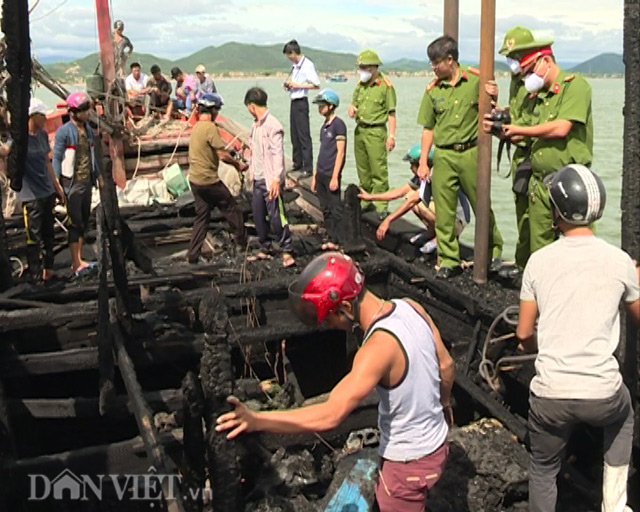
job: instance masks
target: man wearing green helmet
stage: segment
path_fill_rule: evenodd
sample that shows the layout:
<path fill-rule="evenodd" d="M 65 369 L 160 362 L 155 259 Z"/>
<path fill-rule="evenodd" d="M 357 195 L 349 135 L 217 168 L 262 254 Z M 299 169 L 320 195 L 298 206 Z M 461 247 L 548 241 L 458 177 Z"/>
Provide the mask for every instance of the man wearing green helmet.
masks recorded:
<path fill-rule="evenodd" d="M 472 71 L 459 65 L 457 42 L 449 36 L 441 36 L 429 45 L 427 53 L 436 77 L 427 87 L 421 103 L 417 121 L 423 128 L 420 164 L 418 174 L 421 179 L 431 180 L 432 190 L 437 212 L 436 221 L 437 247 L 440 263 L 437 278 L 447 279 L 462 273 L 459 243 L 455 235 L 455 222 L 458 191 L 461 187 L 475 211 L 476 202 L 477 136 L 479 80 Z M 490 244 L 492 259 L 490 271 L 497 272 L 501 266 L 502 238 L 496 224 L 494 215 L 491 210 L 490 225 Z M 435 143 L 433 174 L 427 160 L 428 152 Z"/>
<path fill-rule="evenodd" d="M 545 178 L 564 166 L 575 163 L 589 167 L 592 161 L 593 143 L 593 127 L 590 85 L 583 77 L 566 73 L 556 64 L 551 45 L 538 46 L 546 41 L 527 40 L 526 29 L 520 29 L 505 44 L 506 48 L 516 48 L 525 88 L 533 105 L 533 115 L 529 121 L 525 118 L 520 121 L 502 126 L 503 135 L 511 139 L 515 137 L 530 138 L 531 175 L 526 187 L 529 221 L 529 248 L 531 253 L 553 242 L 556 236 L 553 222 L 551 204 Z"/>
<path fill-rule="evenodd" d="M 515 252 L 515 267 L 505 267 L 499 272 L 502 277 L 513 279 L 518 279 L 531 253 L 529 218 L 529 201 L 526 190 L 531 173 L 530 150 L 532 142 L 532 138 L 518 136 L 508 139 L 500 132 L 500 138 L 509 140 L 515 147 L 511 164 L 512 185 L 514 196 L 518 234 Z M 524 76 L 519 64 L 520 56 L 523 52 L 553 44 L 551 39 L 536 39 L 528 28 L 517 26 L 506 32 L 499 54 L 504 55 L 511 72 L 511 80 L 509 90 L 508 111 L 511 119 L 511 123 L 526 126 L 530 126 L 536 123 L 534 115 L 535 101 L 526 89 L 524 82 Z M 495 81 L 489 81 L 486 92 L 497 99 L 498 89 Z M 489 114 L 484 119 L 484 132 L 492 132 L 493 123 Z"/>
<path fill-rule="evenodd" d="M 356 120 L 357 124 L 354 135 L 354 152 L 360 185 L 367 193 L 378 194 L 389 191 L 387 159 L 387 153 L 395 148 L 396 116 L 396 92 L 388 78 L 378 71 L 382 62 L 374 50 L 364 50 L 359 55 L 356 63 L 359 68 L 360 80 L 354 91 L 351 104 L 348 109 L 348 115 Z M 382 218 L 386 215 L 386 202 L 377 201 L 374 206 Z M 372 207 L 370 203 L 365 205 L 365 209 Z"/>

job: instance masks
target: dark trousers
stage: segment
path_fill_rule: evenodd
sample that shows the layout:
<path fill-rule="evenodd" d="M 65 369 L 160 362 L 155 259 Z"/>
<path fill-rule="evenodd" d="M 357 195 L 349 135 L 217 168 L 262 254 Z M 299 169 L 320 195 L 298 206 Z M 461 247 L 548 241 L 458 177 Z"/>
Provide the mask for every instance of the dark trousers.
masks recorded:
<path fill-rule="evenodd" d="M 271 246 L 270 232 L 276 237 L 282 251 L 287 252 L 292 252 L 292 237 L 289 225 L 285 215 L 284 206 L 281 195 L 275 199 L 268 199 L 268 191 L 265 180 L 256 180 L 253 185 L 252 206 L 253 215 L 260 246 L 262 250 L 270 250 Z"/>
<path fill-rule="evenodd" d="M 71 223 L 68 228 L 68 237 L 69 243 L 74 243 L 83 238 L 88 227 L 91 210 L 91 197 L 92 185 L 90 181 L 74 181 L 71 187 L 66 194 L 67 208 L 67 212 Z M 66 191 L 65 178 L 62 183 Z"/>
<path fill-rule="evenodd" d="M 244 246 L 246 242 L 246 233 L 243 216 L 234 198 L 222 180 L 210 185 L 196 185 L 190 181 L 191 188 L 195 201 L 196 216 L 193 227 L 191 239 L 188 251 L 188 261 L 193 262 L 197 261 L 209 227 L 210 213 L 212 208 L 218 207 L 230 226 L 237 244 Z"/>
<path fill-rule="evenodd" d="M 316 173 L 316 193 L 320 203 L 329 240 L 333 243 L 340 244 L 340 225 L 343 215 L 343 205 L 341 200 L 340 183 L 339 178 L 339 187 L 335 192 L 330 190 L 331 175 L 323 173 Z"/>
<path fill-rule="evenodd" d="M 47 197 L 30 201 L 23 203 L 23 215 L 25 228 L 27 239 L 27 259 L 31 276 L 35 280 L 40 280 L 42 276 L 42 268 L 49 270 L 53 268 L 54 260 L 54 215 L 53 211 L 55 204 L 55 195 L 51 195 Z"/>
<path fill-rule="evenodd" d="M 530 395 L 528 421 L 528 432 L 530 445 L 529 494 L 529 512 L 556 512 L 557 493 L 556 478 L 561 467 L 562 455 L 574 426 L 579 423 L 585 423 L 594 427 L 602 427 L 604 432 L 604 461 L 611 466 L 621 466 L 629 464 L 632 448 L 634 418 L 629 389 L 623 384 L 613 396 L 605 399 L 549 399 Z"/>
<path fill-rule="evenodd" d="M 308 99 L 306 98 L 296 99 L 291 101 L 290 117 L 291 134 L 291 138 L 293 149 L 293 162 L 294 168 L 300 169 L 311 174 L 313 167 L 312 142 L 310 133 L 309 120 L 309 106 Z"/>

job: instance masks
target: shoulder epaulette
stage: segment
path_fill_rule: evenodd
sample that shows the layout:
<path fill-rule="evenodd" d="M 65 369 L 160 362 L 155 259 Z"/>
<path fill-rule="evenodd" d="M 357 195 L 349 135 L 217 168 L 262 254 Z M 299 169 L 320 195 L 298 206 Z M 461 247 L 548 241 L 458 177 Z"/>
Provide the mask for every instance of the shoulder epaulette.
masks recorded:
<path fill-rule="evenodd" d="M 569 82 L 575 79 L 577 75 L 573 74 L 565 77 L 563 81 L 565 82 Z"/>
<path fill-rule="evenodd" d="M 438 84 L 439 80 L 438 78 L 434 78 L 426 87 L 426 92 L 429 92 Z"/>
<path fill-rule="evenodd" d="M 480 75 L 480 71 L 478 68 L 472 67 L 468 67 L 467 70 L 470 74 L 472 74 L 476 76 L 478 76 Z"/>
<path fill-rule="evenodd" d="M 385 76 L 383 76 L 383 81 L 387 87 L 393 87 L 393 86 L 390 80 Z"/>

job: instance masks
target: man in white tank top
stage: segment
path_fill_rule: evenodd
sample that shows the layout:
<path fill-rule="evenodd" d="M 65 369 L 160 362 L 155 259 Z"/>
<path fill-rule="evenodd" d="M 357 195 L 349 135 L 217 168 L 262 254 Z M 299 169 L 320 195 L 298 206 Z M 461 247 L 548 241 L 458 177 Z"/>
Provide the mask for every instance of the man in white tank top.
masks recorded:
<path fill-rule="evenodd" d="M 379 416 L 381 465 L 376 490 L 376 498 L 381 512 L 423 512 L 428 492 L 441 476 L 448 453 L 447 434 L 453 419 L 450 400 L 454 377 L 453 362 L 432 320 L 420 305 L 410 300 L 386 301 L 364 288 L 364 276 L 351 258 L 335 251 L 316 257 L 289 287 L 290 303 L 295 314 L 306 324 L 317 326 L 323 323 L 329 327 L 349 331 L 358 323 L 365 332 L 364 341 L 354 360 L 352 369 L 334 388 L 326 402 L 298 409 L 260 412 L 252 411 L 234 397 L 228 397 L 235 410 L 217 418 L 217 431 L 230 431 L 226 437 L 231 440 L 243 432 L 262 431 L 291 434 L 329 430 L 337 427 L 375 387 L 380 397 Z"/>

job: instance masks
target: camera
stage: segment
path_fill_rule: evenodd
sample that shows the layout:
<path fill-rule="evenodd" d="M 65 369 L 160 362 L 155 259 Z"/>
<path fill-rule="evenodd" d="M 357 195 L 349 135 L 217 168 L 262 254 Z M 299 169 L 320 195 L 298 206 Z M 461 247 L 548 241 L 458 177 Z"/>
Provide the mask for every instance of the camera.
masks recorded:
<path fill-rule="evenodd" d="M 501 110 L 496 110 L 491 113 L 490 120 L 492 121 L 491 132 L 492 135 L 499 137 L 502 135 L 502 127 L 505 125 L 511 124 L 511 117 L 508 111 L 500 109 Z"/>

